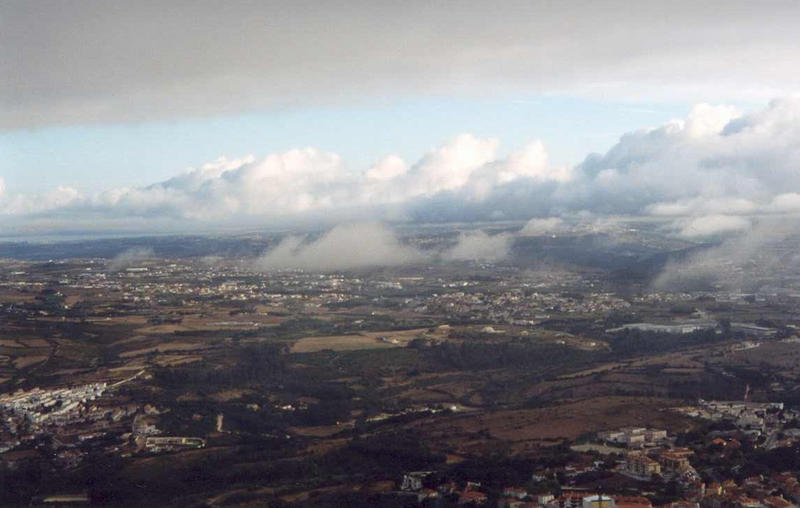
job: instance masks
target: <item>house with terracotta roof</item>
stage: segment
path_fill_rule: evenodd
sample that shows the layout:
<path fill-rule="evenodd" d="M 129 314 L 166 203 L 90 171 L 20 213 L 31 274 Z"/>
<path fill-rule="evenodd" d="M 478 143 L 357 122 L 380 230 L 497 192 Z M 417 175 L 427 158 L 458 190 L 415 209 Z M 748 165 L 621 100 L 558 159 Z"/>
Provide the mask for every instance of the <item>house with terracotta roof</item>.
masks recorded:
<path fill-rule="evenodd" d="M 477 491 L 467 491 L 459 493 L 457 504 L 460 505 L 481 505 L 485 504 L 488 500 L 487 495 L 481 492 Z"/>
<path fill-rule="evenodd" d="M 625 459 L 624 470 L 622 472 L 630 476 L 643 479 L 648 479 L 654 474 L 661 474 L 661 467 L 659 463 L 642 453 L 631 453 Z"/>
<path fill-rule="evenodd" d="M 725 492 L 732 489 L 737 489 L 738 485 L 733 479 L 727 479 L 722 482 L 722 486 Z"/>
<path fill-rule="evenodd" d="M 691 466 L 688 457 L 692 455 L 694 451 L 684 448 L 675 448 L 677 449 L 665 450 L 659 455 L 658 460 L 664 473 L 671 474 L 678 474 L 691 469 Z"/>
<path fill-rule="evenodd" d="M 615 502 L 617 508 L 652 508 L 652 502 L 647 498 L 639 496 L 612 496 Z"/>

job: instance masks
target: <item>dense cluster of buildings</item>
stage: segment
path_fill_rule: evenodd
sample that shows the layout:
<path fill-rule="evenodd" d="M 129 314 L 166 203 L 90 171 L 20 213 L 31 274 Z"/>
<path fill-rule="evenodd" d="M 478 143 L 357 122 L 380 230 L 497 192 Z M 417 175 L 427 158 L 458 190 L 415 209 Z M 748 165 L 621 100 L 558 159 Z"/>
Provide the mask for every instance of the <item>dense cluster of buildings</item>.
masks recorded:
<path fill-rule="evenodd" d="M 68 388 L 45 389 L 37 388 L 27 391 L 20 390 L 13 393 L 0 395 L 0 408 L 22 417 L 33 423 L 44 423 L 48 422 L 61 423 L 66 423 L 80 413 L 80 406 L 92 401 L 101 396 L 107 388 L 107 383 L 97 383 Z"/>
<path fill-rule="evenodd" d="M 64 431 L 71 428 L 81 427 L 81 432 L 76 436 L 77 440 L 86 440 L 96 436 L 97 426 L 90 424 L 98 420 L 104 421 L 106 417 L 119 418 L 119 413 L 108 413 L 92 402 L 102 396 L 107 389 L 106 383 L 95 383 L 80 386 L 49 389 L 36 388 L 27 391 L 19 390 L 15 392 L 0 395 L 0 452 L 13 449 L 26 441 L 31 441 L 43 435 L 54 435 L 57 442 L 70 441 L 64 437 Z"/>
<path fill-rule="evenodd" d="M 631 304 L 614 294 L 596 290 L 597 281 L 571 272 L 539 273 L 520 280 L 517 271 L 507 277 L 500 270 L 492 281 L 453 279 L 439 275 L 364 278 L 333 273 L 322 274 L 293 270 L 276 271 L 265 277 L 245 265 L 229 263 L 223 266 L 210 263 L 184 261 L 168 263 L 143 262 L 135 266 L 115 267 L 102 260 L 89 260 L 65 270 L 54 287 L 52 279 L 23 271 L 13 272 L 0 282 L 0 287 L 35 293 L 53 291 L 51 305 L 17 305 L 6 311 L 37 316 L 78 311 L 65 303 L 59 290 L 78 290 L 86 294 L 85 301 L 94 301 L 92 314 L 108 314 L 145 309 L 152 304 L 194 306 L 200 301 L 210 301 L 263 304 L 298 312 L 310 312 L 325 306 L 355 303 L 380 306 L 387 305 L 426 315 L 436 313 L 452 319 L 523 325 L 535 323 L 553 313 L 580 314 L 627 309 Z"/>
<path fill-rule="evenodd" d="M 161 432 L 152 422 L 158 412 L 154 407 L 148 404 L 141 405 L 122 396 L 108 396 L 115 386 L 101 382 L 75 386 L 49 389 L 35 388 L 27 391 L 21 390 L 0 395 L 0 463 L 13 469 L 23 462 L 42 458 L 37 450 L 41 449 L 52 456 L 55 464 L 62 469 L 71 469 L 80 465 L 86 455 L 86 445 L 96 441 L 109 452 L 125 456 L 137 451 L 158 453 L 205 447 L 205 439 L 190 437 L 157 437 Z M 114 437 L 111 441 L 106 440 L 109 436 Z"/>
<path fill-rule="evenodd" d="M 78 466 L 85 455 L 85 444 L 111 435 L 120 436 L 130 429 L 130 422 L 140 409 L 139 404 L 122 398 L 107 397 L 110 387 L 103 382 L 69 387 L 46 389 L 37 388 L 0 395 L 0 451 L 9 451 L 19 449 L 41 448 L 44 444 L 53 454 L 56 462 L 65 470 Z M 125 449 L 125 441 L 117 441 L 109 451 L 120 453 Z M 1 459 L 8 464 L 13 454 L 4 454 Z"/>
<path fill-rule="evenodd" d="M 549 317 L 555 313 L 577 314 L 602 313 L 629 308 L 630 304 L 625 300 L 611 293 L 588 292 L 579 296 L 555 292 L 524 291 L 521 287 L 496 293 L 472 292 L 459 291 L 433 296 L 419 311 L 432 312 L 456 319 L 518 325 L 528 325 Z"/>

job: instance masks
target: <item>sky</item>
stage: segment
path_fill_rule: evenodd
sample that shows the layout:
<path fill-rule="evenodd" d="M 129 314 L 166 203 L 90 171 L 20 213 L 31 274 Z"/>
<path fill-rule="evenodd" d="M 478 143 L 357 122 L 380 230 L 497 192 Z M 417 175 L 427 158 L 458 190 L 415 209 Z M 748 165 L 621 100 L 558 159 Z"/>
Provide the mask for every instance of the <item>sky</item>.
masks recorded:
<path fill-rule="evenodd" d="M 230 1 L 156 2 L 8 0 L 0 8 L 0 233 L 232 230 L 236 228 L 332 226 L 363 221 L 416 222 L 556 219 L 632 215 L 670 218 L 675 233 L 688 239 L 750 228 L 756 216 L 800 213 L 800 38 L 795 37 L 800 3 L 777 1 L 641 2 L 605 1 L 411 2 L 353 1 L 309 2 Z"/>

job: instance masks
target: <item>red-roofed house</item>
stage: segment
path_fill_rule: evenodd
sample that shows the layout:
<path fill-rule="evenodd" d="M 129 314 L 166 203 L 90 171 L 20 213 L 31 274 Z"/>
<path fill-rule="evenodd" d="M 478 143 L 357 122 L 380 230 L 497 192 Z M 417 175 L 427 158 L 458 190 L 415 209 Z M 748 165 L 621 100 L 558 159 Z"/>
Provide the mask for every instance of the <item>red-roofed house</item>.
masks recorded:
<path fill-rule="evenodd" d="M 468 491 L 460 493 L 457 505 L 467 505 L 471 504 L 476 505 L 480 505 L 484 504 L 488 501 L 488 497 L 484 493 L 476 491 Z"/>
<path fill-rule="evenodd" d="M 652 504 L 650 500 L 644 497 L 636 496 L 613 496 L 617 508 L 652 508 Z"/>

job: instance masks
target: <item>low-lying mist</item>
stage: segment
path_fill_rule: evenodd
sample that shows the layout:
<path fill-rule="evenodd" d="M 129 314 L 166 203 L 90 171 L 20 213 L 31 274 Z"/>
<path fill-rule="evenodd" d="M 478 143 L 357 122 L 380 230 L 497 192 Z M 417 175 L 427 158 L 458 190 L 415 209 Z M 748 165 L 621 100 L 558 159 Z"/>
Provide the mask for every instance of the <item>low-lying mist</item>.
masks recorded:
<path fill-rule="evenodd" d="M 710 289 L 721 289 L 730 291 L 751 292 L 768 289 L 778 290 L 795 287 L 799 281 L 795 278 L 800 272 L 800 224 L 794 217 L 767 217 L 757 221 L 755 225 L 743 232 L 726 238 L 708 248 L 697 251 L 685 259 L 668 263 L 660 274 L 653 281 L 654 290 L 683 291 Z"/>
<path fill-rule="evenodd" d="M 499 261 L 508 258 L 514 236 L 508 233 L 490 234 L 479 230 L 459 233 L 455 245 L 433 249 L 422 249 L 401 238 L 394 230 L 380 223 L 360 223 L 337 226 L 315 239 L 304 236 L 291 235 L 282 239 L 278 245 L 268 250 L 254 261 L 255 269 L 263 271 L 286 269 L 301 269 L 311 271 L 355 270 L 382 267 L 400 266 L 439 261 Z"/>

